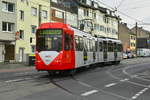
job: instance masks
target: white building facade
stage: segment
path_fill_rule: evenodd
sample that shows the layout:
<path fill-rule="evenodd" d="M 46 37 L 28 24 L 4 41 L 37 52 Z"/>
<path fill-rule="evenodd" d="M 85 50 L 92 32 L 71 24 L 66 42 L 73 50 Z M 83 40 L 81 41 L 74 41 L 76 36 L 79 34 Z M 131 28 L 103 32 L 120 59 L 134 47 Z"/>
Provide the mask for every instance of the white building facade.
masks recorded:
<path fill-rule="evenodd" d="M 119 19 L 115 14 L 115 12 L 109 9 L 100 7 L 98 2 L 94 2 L 93 0 L 77 0 L 78 4 L 79 4 L 78 9 L 78 15 L 79 27 L 78 25 L 79 29 L 80 27 L 81 29 L 84 24 L 84 29 L 83 31 L 89 32 L 94 36 L 105 37 L 118 39 L 118 25 Z"/>

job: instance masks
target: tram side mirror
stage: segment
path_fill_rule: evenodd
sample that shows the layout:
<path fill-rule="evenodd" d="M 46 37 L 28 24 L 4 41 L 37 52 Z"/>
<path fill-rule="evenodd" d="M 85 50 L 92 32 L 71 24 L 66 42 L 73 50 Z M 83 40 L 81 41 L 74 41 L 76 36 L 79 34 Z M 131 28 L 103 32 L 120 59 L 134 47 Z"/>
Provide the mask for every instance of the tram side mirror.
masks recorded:
<path fill-rule="evenodd" d="M 82 30 L 83 32 L 84 28 L 84 24 L 80 24 L 80 30 Z"/>

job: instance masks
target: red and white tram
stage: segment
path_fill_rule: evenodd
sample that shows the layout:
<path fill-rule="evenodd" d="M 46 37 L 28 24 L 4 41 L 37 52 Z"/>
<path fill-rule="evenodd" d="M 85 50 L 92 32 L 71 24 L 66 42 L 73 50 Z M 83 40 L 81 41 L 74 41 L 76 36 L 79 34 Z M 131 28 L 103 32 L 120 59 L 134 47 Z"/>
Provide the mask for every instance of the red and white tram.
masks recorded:
<path fill-rule="evenodd" d="M 90 34 L 71 27 L 63 23 L 43 23 L 45 24 L 41 24 L 37 31 L 36 36 L 36 60 L 35 65 L 36 63 L 36 69 L 39 71 L 44 71 L 53 72 L 60 71 L 73 70 L 84 66 L 88 66 L 99 63 L 115 62 L 113 63 L 120 62 L 122 59 L 122 45 L 120 40 L 101 38 L 94 37 Z"/>

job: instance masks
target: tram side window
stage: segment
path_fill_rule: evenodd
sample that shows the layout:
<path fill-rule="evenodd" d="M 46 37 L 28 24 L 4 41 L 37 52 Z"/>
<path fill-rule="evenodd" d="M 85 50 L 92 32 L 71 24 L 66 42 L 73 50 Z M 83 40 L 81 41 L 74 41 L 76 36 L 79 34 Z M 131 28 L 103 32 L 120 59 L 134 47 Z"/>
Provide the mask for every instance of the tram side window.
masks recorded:
<path fill-rule="evenodd" d="M 96 51 L 96 47 L 94 39 L 92 42 L 93 44 L 93 52 L 95 52 Z"/>
<path fill-rule="evenodd" d="M 113 53 L 114 51 L 114 45 L 115 44 L 111 43 L 111 49 Z"/>
<path fill-rule="evenodd" d="M 99 51 L 103 51 L 103 47 L 102 42 L 99 42 Z"/>
<path fill-rule="evenodd" d="M 89 51 L 92 52 L 93 50 L 93 43 L 92 42 L 94 41 L 90 40 L 89 41 Z"/>
<path fill-rule="evenodd" d="M 83 51 L 83 38 L 81 37 L 79 37 L 80 49 L 80 51 Z"/>
<path fill-rule="evenodd" d="M 75 36 L 76 46 L 76 51 L 83 51 L 83 38 L 81 37 Z"/>
<path fill-rule="evenodd" d="M 84 51 L 88 51 L 88 41 L 85 37 L 84 40 Z"/>
<path fill-rule="evenodd" d="M 113 43 L 108 43 L 108 50 L 109 52 L 113 52 Z"/>
<path fill-rule="evenodd" d="M 73 49 L 73 41 L 72 43 L 73 40 L 71 36 L 72 35 L 65 34 L 65 47 L 64 45 L 65 49 L 65 50 L 69 50 Z"/>
<path fill-rule="evenodd" d="M 90 51 L 91 47 L 90 49 L 90 40 L 88 38 L 87 43 L 88 48 L 87 51 Z"/>
<path fill-rule="evenodd" d="M 80 51 L 80 45 L 78 36 L 75 36 L 75 40 L 76 46 L 75 44 L 76 47 L 76 51 Z"/>
<path fill-rule="evenodd" d="M 112 44 L 108 43 L 108 52 L 111 52 L 111 45 Z"/>
<path fill-rule="evenodd" d="M 104 52 L 107 52 L 108 48 L 108 45 L 106 41 L 104 41 L 103 44 L 103 48 Z"/>
<path fill-rule="evenodd" d="M 95 51 L 98 51 L 98 43 L 99 42 L 95 41 Z"/>
<path fill-rule="evenodd" d="M 117 45 L 118 44 L 114 43 L 114 51 L 116 52 L 118 50 Z"/>
<path fill-rule="evenodd" d="M 117 49 L 118 47 L 118 52 L 121 52 L 122 50 L 122 45 L 120 44 L 119 43 Z"/>

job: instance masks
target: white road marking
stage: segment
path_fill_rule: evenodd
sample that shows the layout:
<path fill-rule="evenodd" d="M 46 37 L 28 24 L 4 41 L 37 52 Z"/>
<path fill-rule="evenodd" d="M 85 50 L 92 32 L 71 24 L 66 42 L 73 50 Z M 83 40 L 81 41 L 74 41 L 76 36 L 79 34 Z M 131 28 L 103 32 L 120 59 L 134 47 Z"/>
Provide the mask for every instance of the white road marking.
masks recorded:
<path fill-rule="evenodd" d="M 133 96 L 132 99 L 133 100 L 137 98 L 149 89 L 150 88 L 145 88 L 143 89 Z"/>
<path fill-rule="evenodd" d="M 23 79 L 14 79 L 16 80 L 12 80 L 4 81 L 7 83 L 15 82 L 25 80 Z"/>
<path fill-rule="evenodd" d="M 116 85 L 118 83 L 113 83 L 105 85 L 106 88 Z"/>
<path fill-rule="evenodd" d="M 136 95 L 132 97 L 133 100 L 137 98 L 138 96 L 137 97 Z"/>
<path fill-rule="evenodd" d="M 133 77 L 138 77 L 138 75 L 134 75 L 131 77 L 135 78 Z"/>
<path fill-rule="evenodd" d="M 91 87 L 91 86 L 87 84 L 80 81 L 77 82 L 82 85 L 87 87 Z"/>
<path fill-rule="evenodd" d="M 93 90 L 86 92 L 80 95 L 83 96 L 87 96 L 98 92 L 98 90 Z"/>
<path fill-rule="evenodd" d="M 33 78 L 25 78 L 25 80 L 29 80 Z"/>
<path fill-rule="evenodd" d="M 122 82 L 129 81 L 129 79 L 127 78 L 120 80 Z"/>
<path fill-rule="evenodd" d="M 33 78 L 26 78 L 22 79 L 18 79 L 5 81 L 7 83 L 15 82 L 27 80 L 31 80 Z"/>

